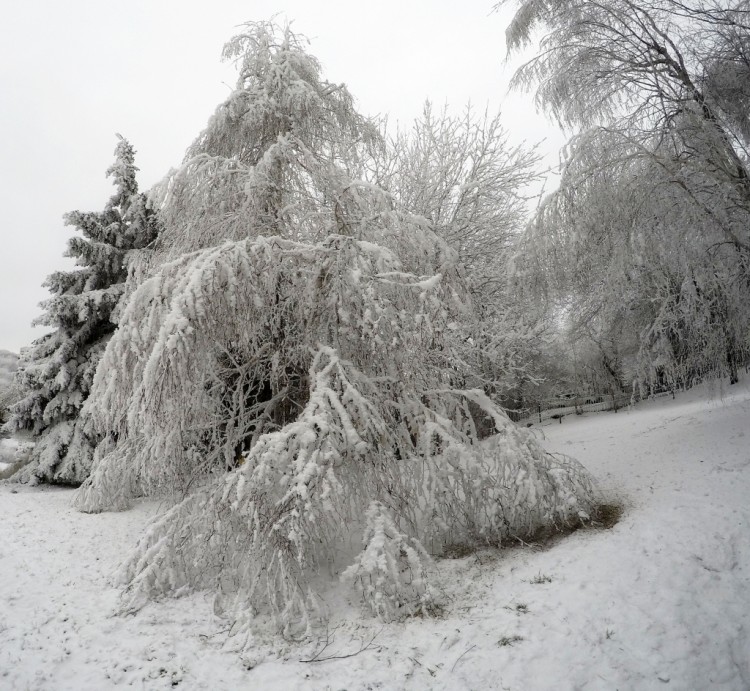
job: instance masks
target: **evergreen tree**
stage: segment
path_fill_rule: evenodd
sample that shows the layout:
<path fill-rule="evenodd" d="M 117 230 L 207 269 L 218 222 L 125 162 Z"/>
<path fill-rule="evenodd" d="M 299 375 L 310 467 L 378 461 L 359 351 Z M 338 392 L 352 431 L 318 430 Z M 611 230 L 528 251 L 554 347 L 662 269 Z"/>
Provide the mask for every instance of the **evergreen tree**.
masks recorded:
<path fill-rule="evenodd" d="M 34 323 L 54 329 L 23 351 L 17 378 L 23 397 L 13 405 L 7 427 L 12 432 L 27 430 L 37 440 L 30 462 L 15 477 L 21 481 L 44 481 L 79 484 L 88 474 L 96 441 L 79 415 L 90 389 L 103 350 L 115 330 L 114 313 L 125 288 L 129 264 L 134 253 L 150 244 L 157 235 L 157 216 L 149 206 L 146 196 L 138 191 L 133 146 L 119 135 L 114 164 L 107 171 L 117 189 L 102 212 L 70 212 L 64 216 L 65 223 L 76 228 L 82 234 L 70 238 L 66 255 L 76 259 L 77 269 L 52 273 L 44 283 L 53 296 L 41 304 L 45 311 Z"/>

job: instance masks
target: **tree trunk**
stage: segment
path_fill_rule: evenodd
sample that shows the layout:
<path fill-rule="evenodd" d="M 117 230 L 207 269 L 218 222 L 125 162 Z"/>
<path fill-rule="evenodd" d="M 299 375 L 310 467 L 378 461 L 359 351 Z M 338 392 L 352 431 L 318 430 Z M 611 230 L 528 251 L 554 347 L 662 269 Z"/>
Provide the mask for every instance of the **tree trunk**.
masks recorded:
<path fill-rule="evenodd" d="M 731 344 L 728 344 L 726 352 L 727 364 L 729 370 L 730 386 L 739 383 L 738 360 L 735 350 Z"/>

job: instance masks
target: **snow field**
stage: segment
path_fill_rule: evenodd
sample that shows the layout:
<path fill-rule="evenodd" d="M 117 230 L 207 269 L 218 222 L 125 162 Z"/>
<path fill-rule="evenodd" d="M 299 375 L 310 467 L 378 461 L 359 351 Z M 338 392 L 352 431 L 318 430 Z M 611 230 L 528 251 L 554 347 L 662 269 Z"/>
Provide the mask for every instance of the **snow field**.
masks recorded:
<path fill-rule="evenodd" d="M 210 599 L 200 594 L 150 605 L 135 616 L 113 616 L 119 596 L 109 579 L 159 506 L 148 502 L 122 514 L 84 515 L 72 510 L 70 490 L 0 484 L 0 689 L 101 689 L 125 687 L 148 689 L 507 689 L 513 691 L 556 689 L 720 689 L 744 691 L 750 688 L 750 507 L 750 448 L 747 442 L 750 390 L 742 383 L 712 400 L 704 390 L 642 404 L 633 410 L 566 418 L 541 428 L 547 448 L 577 457 L 597 478 L 607 499 L 619 499 L 626 507 L 621 521 L 610 530 L 583 530 L 545 546 L 526 546 L 500 552 L 489 551 L 439 563 L 445 611 L 442 617 L 385 625 L 360 613 L 359 605 L 344 587 L 331 618 L 328 647 L 320 640 L 298 648 L 270 636 L 242 655 L 231 651 L 222 620 L 215 616 Z"/>

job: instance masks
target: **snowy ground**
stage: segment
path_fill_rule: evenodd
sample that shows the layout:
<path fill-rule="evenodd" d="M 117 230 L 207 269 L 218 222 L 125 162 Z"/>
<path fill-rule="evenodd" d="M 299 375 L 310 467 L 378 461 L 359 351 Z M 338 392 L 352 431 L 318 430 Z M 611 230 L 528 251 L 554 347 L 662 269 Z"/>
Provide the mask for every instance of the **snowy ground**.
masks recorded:
<path fill-rule="evenodd" d="M 358 619 L 356 606 L 343 603 L 332 624 L 332 643 L 319 657 L 359 653 L 344 659 L 301 662 L 315 655 L 315 645 L 269 653 L 269 646 L 242 656 L 223 648 L 225 624 L 214 615 L 210 599 L 201 595 L 151 605 L 136 616 L 112 616 L 118 597 L 107 578 L 157 507 L 147 503 L 126 514 L 82 515 L 70 509 L 71 491 L 0 485 L 0 689 L 104 689 L 122 686 L 149 689 L 506 689 L 517 691 L 544 689 L 727 689 L 748 691 L 750 680 L 750 387 L 742 383 L 720 400 L 709 400 L 703 391 L 641 404 L 637 409 L 562 420 L 543 428 L 548 448 L 576 456 L 595 474 L 605 492 L 625 503 L 624 517 L 610 530 L 580 531 L 545 548 L 523 547 L 500 554 L 489 552 L 441 563 L 447 604 L 444 617 L 384 626 L 369 618 Z"/>

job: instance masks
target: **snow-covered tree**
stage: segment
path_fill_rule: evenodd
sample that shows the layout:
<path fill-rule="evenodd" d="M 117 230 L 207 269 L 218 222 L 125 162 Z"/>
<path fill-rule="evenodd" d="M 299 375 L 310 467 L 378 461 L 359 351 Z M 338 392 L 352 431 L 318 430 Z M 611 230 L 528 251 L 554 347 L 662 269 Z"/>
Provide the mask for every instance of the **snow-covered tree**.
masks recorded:
<path fill-rule="evenodd" d="M 390 618 L 429 609 L 432 599 L 426 557 L 454 543 L 499 543 L 549 527 L 580 523 L 589 514 L 594 495 L 587 474 L 574 461 L 549 457 L 526 431 L 517 429 L 481 391 L 460 388 L 470 372 L 461 356 L 463 335 L 474 316 L 455 253 L 420 218 L 396 209 L 382 189 L 351 176 L 364 146 L 377 143 L 374 128 L 354 111 L 346 88 L 323 81 L 317 62 L 304 51 L 302 38 L 268 23 L 257 23 L 230 43 L 225 54 L 237 58 L 240 74 L 236 88 L 189 151 L 184 165 L 163 184 L 165 228 L 154 251 L 159 261 L 140 268 L 141 281 L 132 293 L 100 364 L 86 409 L 104 442 L 98 447 L 92 474 L 77 496 L 82 511 L 120 510 L 141 495 L 172 497 L 172 507 L 153 522 L 123 569 L 127 608 L 138 608 L 150 598 L 201 588 L 219 591 L 218 605 L 241 624 L 271 616 L 288 637 L 304 636 L 325 614 L 324 571 L 346 573 L 374 613 Z M 497 434 L 481 443 L 478 439 L 471 404 L 491 415 Z"/>
<path fill-rule="evenodd" d="M 615 332 L 639 334 L 637 378 L 641 383 L 685 383 L 709 373 L 726 374 L 736 382 L 738 365 L 747 357 L 750 320 L 743 296 L 750 284 L 750 178 L 748 168 L 746 95 L 748 15 L 745 2 L 658 0 L 549 1 L 523 0 L 507 35 L 512 51 L 531 41 L 540 27 L 549 30 L 541 39 L 540 52 L 516 73 L 516 84 L 536 87 L 537 102 L 565 126 L 582 128 L 567 147 L 561 188 L 538 214 L 537 222 L 527 235 L 526 256 L 535 255 L 535 273 L 573 299 L 574 319 L 601 345 Z"/>
<path fill-rule="evenodd" d="M 748 287 L 747 259 L 726 238 L 717 219 L 723 217 L 725 200 L 710 187 L 701 189 L 702 181 L 687 181 L 699 204 L 686 201 L 683 188 L 660 178 L 664 165 L 679 166 L 666 148 L 646 158 L 635 154 L 624 163 L 622 143 L 616 136 L 611 149 L 600 131 L 581 135 L 570 148 L 559 189 L 545 201 L 526 233 L 518 262 L 525 276 L 534 280 L 554 299 L 564 301 L 573 332 L 598 348 L 604 367 L 610 366 L 613 384 L 620 378 L 650 386 L 681 386 L 708 375 L 728 375 L 732 383 L 737 382 L 738 368 L 750 351 L 750 314 L 745 297 Z M 695 171 L 683 170 L 680 175 L 693 176 Z"/>
<path fill-rule="evenodd" d="M 82 233 L 69 239 L 66 255 L 76 259 L 77 269 L 52 273 L 45 282 L 53 296 L 42 304 L 45 311 L 34 323 L 54 329 L 23 350 L 17 378 L 22 398 L 13 405 L 7 427 L 12 432 L 27 430 L 37 440 L 30 461 L 15 477 L 22 481 L 47 481 L 78 484 L 87 476 L 97 439 L 79 416 L 90 389 L 101 354 L 116 328 L 113 316 L 124 290 L 129 264 L 137 253 L 152 243 L 157 234 L 157 219 L 144 194 L 138 192 L 133 146 L 126 140 L 119 136 L 114 163 L 107 171 L 117 189 L 102 212 L 69 212 L 64 221 Z"/>
<path fill-rule="evenodd" d="M 466 340 L 466 358 L 473 359 L 476 378 L 472 384 L 509 403 L 520 382 L 528 378 L 549 325 L 545 313 L 526 300 L 513 281 L 514 246 L 527 220 L 527 197 L 529 186 L 539 179 L 534 167 L 539 160 L 533 147 L 511 145 L 498 115 L 478 114 L 469 106 L 461 116 L 452 115 L 447 107 L 437 115 L 428 101 L 421 116 L 411 128 L 387 138 L 387 146 L 374 157 L 375 181 L 392 195 L 398 207 L 423 216 L 429 227 L 456 252 L 478 316 L 477 328 Z"/>
<path fill-rule="evenodd" d="M 721 22 L 714 21 L 712 26 L 710 51 L 705 56 L 704 87 L 709 101 L 714 104 L 728 125 L 728 129 L 744 147 L 746 152 L 750 142 L 750 21 L 747 3 L 734 4 L 734 9 L 720 14 Z"/>
<path fill-rule="evenodd" d="M 507 33 L 509 49 L 514 51 L 532 41 L 538 27 L 550 30 L 541 40 L 539 53 L 518 70 L 513 81 L 522 88 L 537 84 L 536 102 L 555 117 L 560 124 L 592 131 L 586 141 L 600 129 L 611 150 L 616 138 L 621 142 L 623 162 L 634 156 L 653 156 L 662 170 L 661 179 L 683 187 L 688 203 L 702 204 L 693 192 L 710 190 L 724 202 L 725 218 L 717 219 L 725 240 L 742 253 L 750 254 L 750 236 L 747 223 L 750 212 L 750 175 L 748 169 L 746 97 L 748 14 L 745 0 L 721 3 L 710 0 L 604 0 L 598 3 L 591 0 L 518 0 L 519 9 Z M 678 167 L 667 165 L 661 153 L 665 144 L 673 151 L 672 160 Z"/>
<path fill-rule="evenodd" d="M 277 37 L 269 24 L 258 24 L 255 29 L 234 38 L 224 48 L 224 59 L 235 61 L 239 72 L 237 87 L 215 112 L 207 126 L 188 150 L 182 166 L 167 176 L 160 188 L 165 230 L 157 245 L 155 259 L 161 261 L 228 240 L 238 240 L 253 236 L 285 233 L 291 239 L 319 239 L 332 232 L 356 235 L 358 230 L 347 216 L 349 206 L 357 207 L 363 187 L 351 186 L 346 172 L 359 166 L 360 157 L 370 147 L 381 145 L 377 128 L 355 111 L 351 96 L 344 86 L 321 81 L 317 60 L 305 52 L 306 39 L 289 31 Z M 320 208 L 335 207 L 334 217 Z"/>
<path fill-rule="evenodd" d="M 539 159 L 532 148 L 511 145 L 500 121 L 500 116 L 478 115 L 468 106 L 462 116 L 454 116 L 446 109 L 435 115 L 431 104 L 426 102 L 422 117 L 414 122 L 410 130 L 400 131 L 391 139 L 377 175 L 378 183 L 390 192 L 402 207 L 427 219 L 430 228 L 456 251 L 469 279 L 473 294 L 479 298 L 486 313 L 496 310 L 506 296 L 505 265 L 515 238 L 525 223 L 527 211 L 524 193 L 537 177 L 534 167 Z"/>

